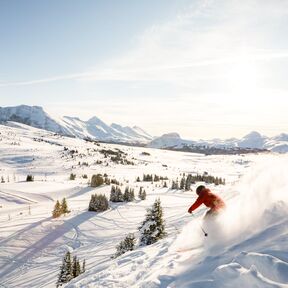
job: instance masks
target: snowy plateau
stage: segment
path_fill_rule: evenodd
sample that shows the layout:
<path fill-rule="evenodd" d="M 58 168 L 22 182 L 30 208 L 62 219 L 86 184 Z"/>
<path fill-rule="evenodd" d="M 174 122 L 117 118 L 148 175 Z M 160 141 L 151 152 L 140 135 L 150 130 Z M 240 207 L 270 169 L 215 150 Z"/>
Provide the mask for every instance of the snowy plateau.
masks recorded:
<path fill-rule="evenodd" d="M 195 288 L 256 287 L 263 288 L 288 288 L 288 154 L 271 153 L 236 155 L 207 155 L 110 144 L 89 142 L 79 138 L 73 138 L 14 122 L 10 126 L 0 125 L 0 225 L 0 287 L 12 288 L 55 287 L 63 257 L 68 250 L 81 261 L 86 260 L 86 271 L 61 287 L 86 287 Z M 192 215 L 187 213 L 188 208 L 196 200 L 195 189 L 201 182 L 194 183 L 189 191 L 171 189 L 172 180 L 180 180 L 183 174 L 208 174 L 226 179 L 226 185 L 206 184 L 210 189 L 221 196 L 227 204 L 227 209 L 212 223 L 203 223 L 203 216 L 207 208 L 202 206 Z M 147 211 L 158 197 L 161 201 L 167 236 L 152 245 L 144 246 L 136 245 L 135 249 L 112 260 L 117 245 L 129 233 L 134 233 L 138 239 L 138 229 L 145 217 Z M 107 174 L 110 179 L 117 179 L 121 184 L 135 189 L 135 200 L 127 203 L 109 203 L 110 208 L 103 212 L 87 212 L 91 194 L 104 194 L 109 198 L 111 185 L 102 185 L 94 189 L 89 183 L 91 176 L 98 173 Z M 52 219 L 52 211 L 56 201 L 66 197 L 70 213 Z M 161 182 L 142 182 L 143 174 L 155 174 L 168 178 L 166 189 Z M 103 151 L 121 151 L 127 161 L 123 164 L 117 163 Z M 146 200 L 140 200 L 137 195 L 140 186 L 144 188 L 147 194 Z M 27 175 L 33 175 L 34 181 L 26 182 Z M 77 176 L 73 181 L 68 178 L 71 172 Z M 204 237 L 201 226 L 207 231 L 208 237 Z M 115 124 L 112 129 L 121 129 Z M 53 126 L 55 122 L 45 123 Z"/>

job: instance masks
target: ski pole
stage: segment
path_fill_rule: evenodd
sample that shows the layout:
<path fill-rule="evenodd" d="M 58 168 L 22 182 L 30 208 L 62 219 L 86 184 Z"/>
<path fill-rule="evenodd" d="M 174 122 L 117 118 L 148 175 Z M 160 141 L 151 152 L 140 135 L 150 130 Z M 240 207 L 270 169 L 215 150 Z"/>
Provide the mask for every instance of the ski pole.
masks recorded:
<path fill-rule="evenodd" d="M 203 228 L 202 225 L 198 222 L 199 226 L 204 234 L 205 238 L 206 236 L 207 238 L 208 234 Z M 197 217 L 192 213 L 190 214 L 192 214 L 195 219 Z"/>

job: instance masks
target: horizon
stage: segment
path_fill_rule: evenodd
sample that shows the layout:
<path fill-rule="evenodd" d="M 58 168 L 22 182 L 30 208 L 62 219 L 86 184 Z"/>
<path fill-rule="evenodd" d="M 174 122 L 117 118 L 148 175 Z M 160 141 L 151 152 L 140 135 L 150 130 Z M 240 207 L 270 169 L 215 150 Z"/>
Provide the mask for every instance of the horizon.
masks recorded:
<path fill-rule="evenodd" d="M 136 125 L 132 123 L 125 125 L 122 123 L 115 121 L 106 123 L 108 122 L 104 121 L 106 120 L 101 118 L 96 115 L 91 115 L 93 116 L 84 119 L 76 115 L 60 115 L 47 110 L 46 108 L 41 106 L 35 105 L 31 106 L 33 105 L 19 104 L 21 105 L 13 106 L 0 107 L 1 108 L 12 108 L 21 106 L 38 107 L 42 108 L 50 117 L 55 118 L 56 121 L 63 117 L 67 117 L 76 118 L 82 121 L 86 122 L 95 117 L 99 119 L 105 123 L 106 124 L 110 126 L 113 124 L 117 124 L 122 126 L 125 127 L 130 127 L 132 128 L 137 127 L 144 130 L 144 131 L 154 138 L 157 138 L 163 136 L 167 134 L 175 134 L 175 133 L 179 135 L 181 139 L 186 140 L 205 141 L 214 140 L 218 139 L 223 141 L 231 139 L 239 139 L 243 138 L 252 133 L 259 133 L 261 136 L 270 138 L 278 136 L 281 134 L 288 134 L 283 131 L 281 133 L 273 135 L 267 135 L 263 133 L 260 131 L 253 130 L 247 131 L 247 133 L 239 137 L 238 137 L 231 135 L 230 137 L 226 138 L 221 138 L 217 137 L 211 138 L 198 138 L 196 139 L 184 137 L 177 131 L 166 131 L 159 135 L 154 135 L 147 130 L 140 126 Z"/>
<path fill-rule="evenodd" d="M 16 106 L 22 104 L 43 107 L 49 114 L 75 116 L 85 120 L 97 116 L 106 123 L 119 123 L 124 126 L 139 126 L 150 134 L 159 136 L 175 131 L 185 139 L 241 138 L 253 131 L 271 137 L 287 132 L 288 116 L 286 112 L 288 106 L 286 73 L 288 61 L 288 3 L 284 1 L 238 0 L 183 0 L 177 1 L 167 0 L 135 2 L 125 0 L 111 2 L 86 0 L 80 3 L 76 0 L 50 1 L 45 3 L 34 0 L 0 2 L 0 28 L 3 43 L 0 48 L 0 106 Z"/>

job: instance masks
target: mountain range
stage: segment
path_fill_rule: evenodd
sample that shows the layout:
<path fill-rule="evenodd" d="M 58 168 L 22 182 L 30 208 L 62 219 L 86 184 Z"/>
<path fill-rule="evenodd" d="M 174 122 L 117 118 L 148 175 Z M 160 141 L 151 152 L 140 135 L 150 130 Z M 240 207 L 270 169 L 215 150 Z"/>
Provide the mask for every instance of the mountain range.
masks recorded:
<path fill-rule="evenodd" d="M 18 122 L 34 127 L 72 137 L 104 141 L 116 142 L 137 143 L 145 144 L 149 147 L 154 148 L 172 148 L 178 150 L 185 148 L 202 147 L 211 147 L 222 150 L 247 148 L 256 149 L 264 149 L 280 153 L 284 153 L 288 152 L 288 134 L 283 133 L 274 137 L 268 137 L 254 131 L 239 139 L 234 138 L 223 140 L 219 139 L 205 140 L 188 140 L 182 139 L 178 133 L 171 133 L 165 134 L 159 137 L 154 137 L 139 127 L 136 126 L 132 127 L 124 126 L 114 123 L 110 125 L 106 124 L 102 120 L 95 116 L 87 121 L 83 121 L 77 117 L 64 116 L 59 118 L 52 117 L 39 106 L 20 105 L 13 107 L 0 107 L 0 122 L 4 124 L 9 121 Z"/>
<path fill-rule="evenodd" d="M 101 120 L 95 116 L 87 121 L 84 121 L 76 117 L 65 116 L 57 119 L 52 117 L 39 106 L 33 106 L 22 105 L 14 107 L 0 107 L 0 119 L 1 123 L 9 121 L 19 122 L 33 127 L 42 129 L 68 136 L 71 136 L 81 138 L 88 138 L 103 141 L 128 142 L 137 142 L 141 143 L 150 141 L 153 137 L 142 129 L 136 126 L 132 127 L 124 127 L 118 124 L 107 125 Z"/>
<path fill-rule="evenodd" d="M 188 151 L 196 147 L 203 147 L 210 148 L 212 147 L 221 151 L 229 150 L 234 149 L 235 151 L 248 148 L 251 149 L 268 150 L 273 152 L 284 153 L 288 153 L 288 134 L 283 133 L 274 137 L 268 137 L 261 134 L 255 131 L 254 131 L 239 139 L 234 138 L 223 140 L 219 139 L 205 140 L 199 140 L 195 141 L 182 139 L 178 133 L 170 133 L 162 135 L 161 137 L 155 138 L 148 144 L 149 147 L 154 148 L 172 148 L 175 150 L 180 150 L 185 149 Z"/>

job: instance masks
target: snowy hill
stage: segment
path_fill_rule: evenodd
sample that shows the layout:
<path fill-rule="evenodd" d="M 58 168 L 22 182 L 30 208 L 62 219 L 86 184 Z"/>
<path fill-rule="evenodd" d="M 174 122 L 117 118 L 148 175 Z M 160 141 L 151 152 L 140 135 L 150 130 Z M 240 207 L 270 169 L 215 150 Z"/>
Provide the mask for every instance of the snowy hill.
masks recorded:
<path fill-rule="evenodd" d="M 287 252 L 288 214 L 288 155 L 269 154 L 225 155 L 206 155 L 101 143 L 96 145 L 78 138 L 70 138 L 22 124 L 10 122 L 13 127 L 0 125 L 0 143 L 1 147 L 0 166 L 0 287 L 40 288 L 55 287 L 63 257 L 68 250 L 81 261 L 86 260 L 86 272 L 69 282 L 65 287 L 122 287 L 221 288 L 239 287 L 288 288 L 288 256 Z M 227 204 L 227 210 L 213 222 L 205 222 L 202 217 L 208 209 L 202 205 L 194 212 L 194 217 L 187 213 L 187 209 L 196 200 L 195 190 L 200 181 L 192 185 L 189 191 L 171 189 L 171 182 L 190 173 L 212 175 L 225 178 L 226 185 L 205 184 L 214 192 L 221 196 Z M 129 231 L 139 237 L 138 227 L 142 222 L 148 209 L 158 197 L 161 201 L 167 236 L 154 244 L 146 246 L 136 245 L 135 249 L 115 259 L 110 258 L 115 254 L 117 246 Z M 91 176 L 99 172 L 119 181 L 124 188 L 128 186 L 135 189 L 135 200 L 127 203 L 109 203 L 109 210 L 97 213 L 86 211 L 92 194 L 104 194 L 109 198 L 112 185 L 105 185 L 95 188 L 88 186 Z M 66 197 L 70 213 L 54 219 L 50 216 L 56 201 Z M 143 182 L 141 176 L 153 173 L 167 178 L 167 189 L 161 181 Z M 133 162 L 125 165 L 112 159 L 113 153 L 120 153 L 122 158 Z M 147 199 L 141 201 L 137 195 L 141 186 L 147 191 Z M 34 182 L 26 182 L 27 174 L 34 175 Z M 68 180 L 71 173 L 76 175 L 76 180 Z M 76 125 L 81 125 L 81 120 L 72 119 Z M 208 237 L 204 236 L 201 227 L 208 232 Z M 177 134 L 168 137 L 179 139 Z"/>
<path fill-rule="evenodd" d="M 194 148 L 197 147 L 204 147 L 220 149 L 227 150 L 235 149 L 235 151 L 248 148 L 251 149 L 260 149 L 264 150 L 266 149 L 274 152 L 283 153 L 288 153 L 288 135 L 283 133 L 278 136 L 272 137 L 271 138 L 264 136 L 257 132 L 253 131 L 240 139 L 233 138 L 225 140 L 218 139 L 206 140 L 199 140 L 195 141 L 182 139 L 179 134 L 175 133 L 164 134 L 160 137 L 154 138 L 148 145 L 148 147 L 155 148 L 167 148 L 182 149 L 188 147 Z"/>
<path fill-rule="evenodd" d="M 110 126 L 105 123 L 95 116 L 87 121 L 83 121 L 77 117 L 73 117 L 65 116 L 59 119 L 55 119 L 45 112 L 42 107 L 34 106 L 21 105 L 14 107 L 0 107 L 0 122 L 4 123 L 8 121 L 12 121 L 21 123 L 67 136 L 72 136 L 80 138 L 88 138 L 105 141 L 128 142 L 146 142 L 152 139 L 150 135 L 140 128 L 121 127 L 121 125 L 113 124 Z"/>

